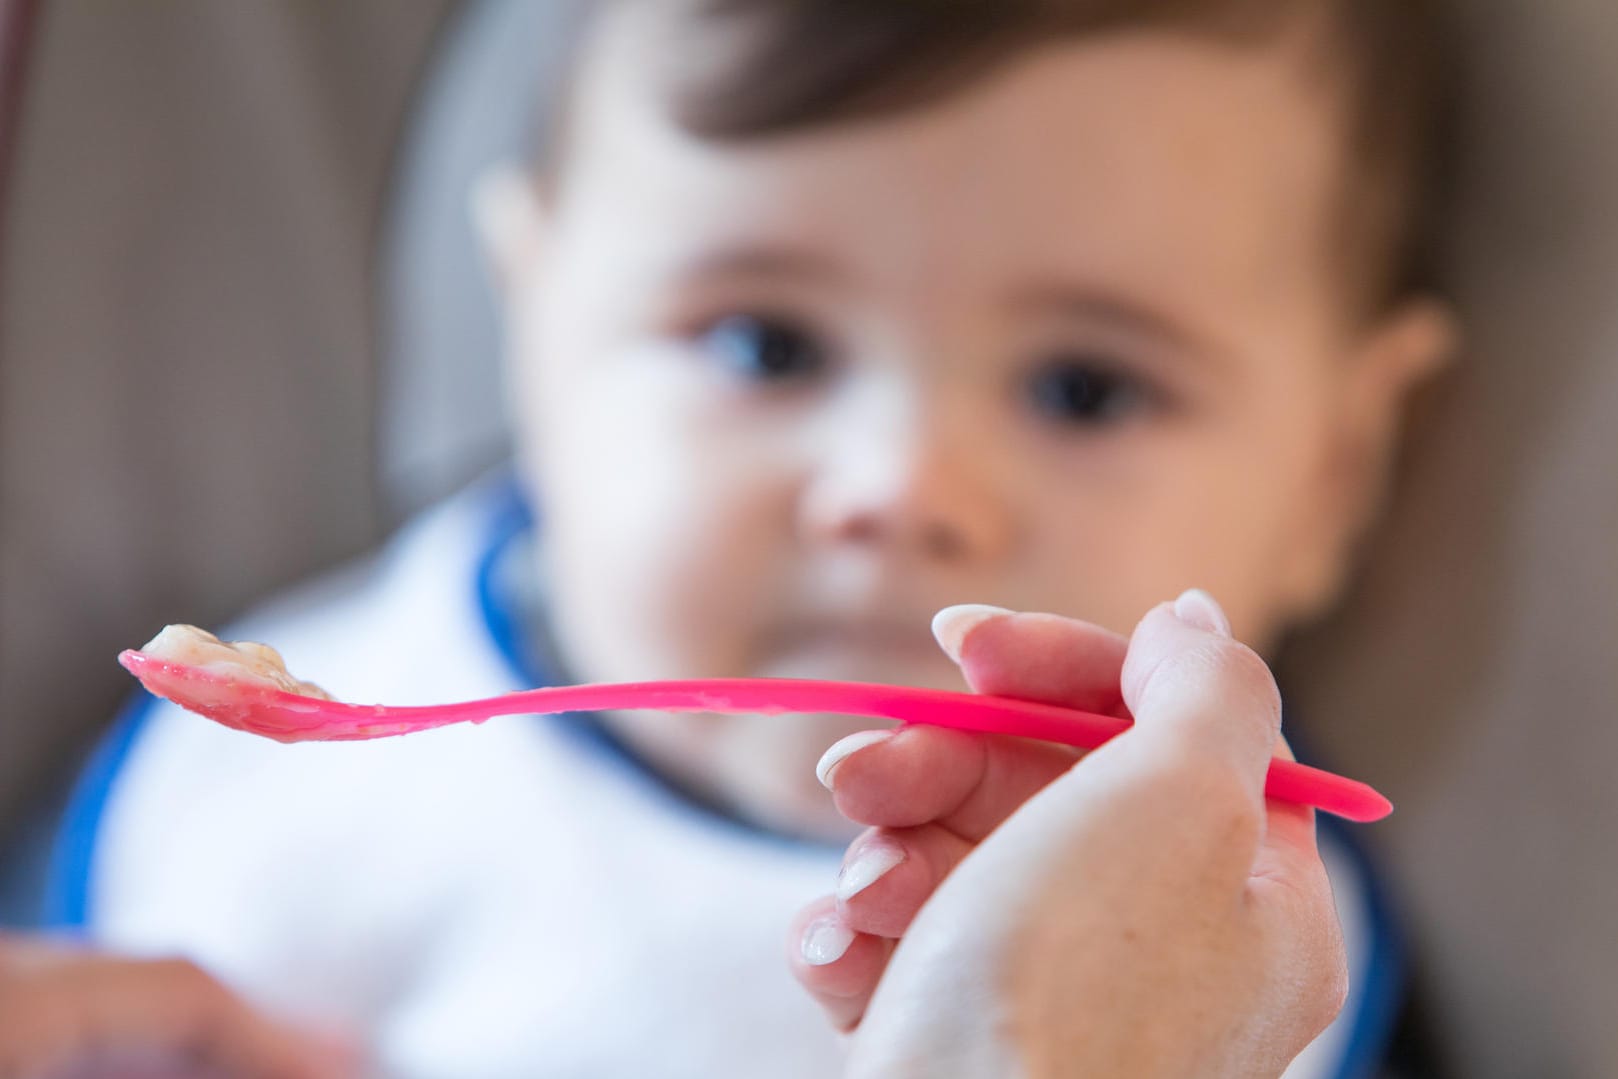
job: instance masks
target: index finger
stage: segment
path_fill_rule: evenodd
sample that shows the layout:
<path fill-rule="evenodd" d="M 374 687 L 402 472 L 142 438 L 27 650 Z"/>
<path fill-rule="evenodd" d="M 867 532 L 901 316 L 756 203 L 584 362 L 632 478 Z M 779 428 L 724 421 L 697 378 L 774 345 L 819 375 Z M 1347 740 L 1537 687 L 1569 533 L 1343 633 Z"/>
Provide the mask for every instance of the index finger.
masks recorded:
<path fill-rule="evenodd" d="M 1312 872 L 1318 864 L 1313 809 L 1277 801 L 1266 806 L 1264 791 L 1272 757 L 1292 758 L 1281 732 L 1281 700 L 1272 674 L 1260 656 L 1231 637 L 1228 623 L 1212 597 L 1194 590 L 1149 612 L 1137 627 L 1124 665 L 1123 688 L 1137 721 L 1129 736 L 1135 750 L 1149 756 L 1179 759 L 1204 776 L 1217 773 L 1233 780 L 1258 827 L 1256 837 L 1259 870 L 1280 873 Z M 1165 799 L 1201 787 L 1163 788 Z"/>
<path fill-rule="evenodd" d="M 1080 710 L 1116 715 L 1122 714 L 1121 676 L 1129 642 L 1123 637 L 1093 624 L 1053 614 L 1012 612 L 971 605 L 946 608 L 936 615 L 932 626 L 941 646 L 960 666 L 969 685 L 978 693 L 1056 704 Z"/>
<path fill-rule="evenodd" d="M 888 733 L 870 732 L 849 737 L 828 750 L 819 770 L 844 815 L 857 822 L 885 827 L 908 827 L 934 821 L 963 838 L 979 841 L 1015 808 L 1075 763 L 1081 754 L 1068 747 L 1017 738 L 942 729 L 919 724 Z M 1097 626 L 1053 615 L 1016 613 L 988 607 L 953 607 L 940 612 L 933 625 L 942 647 L 959 663 L 971 687 L 980 692 L 1115 714 L 1123 713 L 1119 677 L 1127 646 L 1124 639 Z"/>
<path fill-rule="evenodd" d="M 1211 597 L 1193 590 L 1148 612 L 1134 631 L 1122 672 L 1122 691 L 1135 719 L 1131 741 L 1156 753 L 1196 756 L 1204 767 L 1219 766 L 1240 780 L 1256 801 L 1261 800 L 1269 764 L 1280 734 L 1281 704 L 1274 677 L 1260 656 L 1231 636 L 1228 622 Z"/>

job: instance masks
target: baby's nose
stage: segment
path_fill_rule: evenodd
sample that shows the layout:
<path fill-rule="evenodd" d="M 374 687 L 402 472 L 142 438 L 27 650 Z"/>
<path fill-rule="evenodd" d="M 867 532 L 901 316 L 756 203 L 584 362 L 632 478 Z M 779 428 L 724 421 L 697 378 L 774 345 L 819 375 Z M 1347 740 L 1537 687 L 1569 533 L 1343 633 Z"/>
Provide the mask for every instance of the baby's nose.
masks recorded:
<path fill-rule="evenodd" d="M 995 488 L 982 446 L 974 450 L 971 434 L 942 423 L 910 421 L 866 428 L 860 436 L 843 438 L 823 459 L 805 490 L 800 508 L 805 536 L 820 545 L 881 547 L 896 555 L 946 562 L 968 562 L 998 556 L 1010 542 L 1011 525 L 1006 507 Z"/>

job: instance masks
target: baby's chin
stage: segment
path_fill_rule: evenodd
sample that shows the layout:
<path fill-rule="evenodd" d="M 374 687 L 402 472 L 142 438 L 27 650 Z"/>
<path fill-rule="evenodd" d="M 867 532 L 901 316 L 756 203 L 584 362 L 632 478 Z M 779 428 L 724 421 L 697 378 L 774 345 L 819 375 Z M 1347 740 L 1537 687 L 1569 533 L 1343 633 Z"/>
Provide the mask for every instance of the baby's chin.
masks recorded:
<path fill-rule="evenodd" d="M 859 831 L 837 813 L 830 795 L 816 778 L 816 765 L 830 745 L 853 733 L 892 726 L 889 720 L 834 714 L 732 715 L 628 712 L 602 717 L 646 761 L 741 819 L 776 832 L 844 842 Z M 747 676 L 865 682 L 958 690 L 966 688 L 958 669 L 937 649 L 872 649 L 824 648 L 784 652 L 747 671 Z"/>
<path fill-rule="evenodd" d="M 815 775 L 816 766 L 830 745 L 853 733 L 894 726 L 891 721 L 838 714 L 793 714 L 781 716 L 714 717 L 724 730 L 715 737 L 724 744 L 728 766 L 722 781 L 740 813 L 774 830 L 831 839 L 847 839 L 859 830 L 840 816 Z M 937 650 L 903 655 L 833 651 L 822 654 L 803 653 L 784 657 L 757 672 L 758 676 L 876 683 L 961 691 L 967 688 L 958 668 Z"/>
<path fill-rule="evenodd" d="M 747 715 L 714 717 L 708 732 L 711 768 L 706 776 L 718 795 L 738 816 L 776 832 L 845 842 L 859 830 L 837 812 L 829 792 L 819 782 L 815 768 L 830 745 L 853 733 L 892 726 L 889 721 L 839 714 Z"/>
<path fill-rule="evenodd" d="M 699 713 L 673 715 L 648 712 L 605 713 L 601 718 L 643 760 L 698 796 L 717 805 L 736 818 L 774 832 L 831 841 L 847 841 L 859 830 L 837 813 L 830 794 L 818 781 L 815 767 L 828 747 L 851 733 L 890 726 L 888 721 L 832 714 L 726 715 Z"/>
<path fill-rule="evenodd" d="M 963 690 L 967 688 L 959 669 L 935 646 L 924 649 L 893 650 L 844 648 L 818 650 L 802 649 L 771 657 L 750 673 L 758 677 L 808 679 L 830 681 L 864 682 L 948 690 Z"/>

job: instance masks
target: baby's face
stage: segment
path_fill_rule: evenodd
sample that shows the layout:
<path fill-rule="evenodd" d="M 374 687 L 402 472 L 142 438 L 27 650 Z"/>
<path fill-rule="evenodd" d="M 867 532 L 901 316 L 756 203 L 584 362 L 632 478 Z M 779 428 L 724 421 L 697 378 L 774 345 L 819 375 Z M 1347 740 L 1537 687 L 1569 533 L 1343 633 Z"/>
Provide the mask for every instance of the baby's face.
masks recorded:
<path fill-rule="evenodd" d="M 576 677 L 598 680 L 702 676 L 790 676 L 960 687 L 958 674 L 929 638 L 928 619 L 940 606 L 969 601 L 1056 612 L 1127 631 L 1149 606 L 1193 585 L 1212 591 L 1244 638 L 1260 642 L 1328 596 L 1354 516 L 1342 459 L 1365 391 L 1329 243 L 1340 168 L 1338 119 L 1286 56 L 1157 34 L 1113 37 L 1034 53 L 960 96 L 899 116 L 722 146 L 696 140 L 669 120 L 632 32 L 610 32 L 578 93 L 572 142 L 540 235 L 505 243 L 513 317 L 513 388 L 527 472 L 541 506 L 557 640 Z M 858 721 L 620 719 L 629 735 L 691 779 L 768 820 L 795 817 L 817 753 Z"/>

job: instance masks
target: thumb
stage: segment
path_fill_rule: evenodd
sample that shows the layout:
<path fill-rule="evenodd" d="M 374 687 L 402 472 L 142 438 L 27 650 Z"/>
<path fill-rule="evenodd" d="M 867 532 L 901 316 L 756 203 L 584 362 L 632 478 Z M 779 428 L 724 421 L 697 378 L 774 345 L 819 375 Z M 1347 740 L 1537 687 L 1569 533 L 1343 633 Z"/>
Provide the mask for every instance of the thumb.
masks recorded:
<path fill-rule="evenodd" d="M 1150 742 L 1155 751 L 1198 757 L 1199 762 L 1228 768 L 1256 798 L 1262 800 L 1266 774 L 1279 737 L 1281 712 L 1279 693 L 1268 666 L 1254 651 L 1232 638 L 1228 620 L 1211 595 L 1193 589 L 1149 612 L 1134 630 L 1123 665 L 1121 687 L 1125 703 L 1136 720 L 1133 734 L 1139 744 Z"/>

